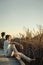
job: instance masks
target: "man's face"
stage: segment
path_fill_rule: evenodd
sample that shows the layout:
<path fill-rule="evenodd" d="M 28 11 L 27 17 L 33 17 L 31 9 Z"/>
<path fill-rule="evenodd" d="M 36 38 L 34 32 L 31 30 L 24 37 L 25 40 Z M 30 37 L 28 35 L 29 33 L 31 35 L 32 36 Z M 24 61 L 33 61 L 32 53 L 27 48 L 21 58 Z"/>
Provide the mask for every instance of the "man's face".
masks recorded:
<path fill-rule="evenodd" d="M 8 40 L 11 41 L 12 37 L 10 35 Z"/>

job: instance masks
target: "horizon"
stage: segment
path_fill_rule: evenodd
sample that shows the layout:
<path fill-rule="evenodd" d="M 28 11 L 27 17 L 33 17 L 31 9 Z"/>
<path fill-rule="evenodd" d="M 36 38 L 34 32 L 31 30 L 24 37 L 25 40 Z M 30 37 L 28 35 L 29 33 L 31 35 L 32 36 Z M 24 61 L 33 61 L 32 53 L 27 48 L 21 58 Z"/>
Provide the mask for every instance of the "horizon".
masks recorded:
<path fill-rule="evenodd" d="M 37 25 L 42 25 L 43 27 L 43 0 L 0 0 L 0 35 L 2 31 L 3 32 L 6 32 L 6 34 L 10 34 L 16 36 L 20 33 L 24 33 L 24 29 L 23 29 L 25 25 L 26 28 L 30 28 L 31 31 L 34 27 L 36 30 L 36 25 L 39 24 Z"/>

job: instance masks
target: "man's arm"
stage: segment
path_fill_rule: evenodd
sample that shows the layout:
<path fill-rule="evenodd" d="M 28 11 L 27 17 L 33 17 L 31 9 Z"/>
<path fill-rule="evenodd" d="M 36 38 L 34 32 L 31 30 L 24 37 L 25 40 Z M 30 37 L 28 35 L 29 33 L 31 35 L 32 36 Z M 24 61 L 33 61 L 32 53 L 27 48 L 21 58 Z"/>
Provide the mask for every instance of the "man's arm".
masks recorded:
<path fill-rule="evenodd" d="M 13 44 L 20 46 L 21 49 L 23 49 L 23 45 L 17 42 L 10 42 Z"/>

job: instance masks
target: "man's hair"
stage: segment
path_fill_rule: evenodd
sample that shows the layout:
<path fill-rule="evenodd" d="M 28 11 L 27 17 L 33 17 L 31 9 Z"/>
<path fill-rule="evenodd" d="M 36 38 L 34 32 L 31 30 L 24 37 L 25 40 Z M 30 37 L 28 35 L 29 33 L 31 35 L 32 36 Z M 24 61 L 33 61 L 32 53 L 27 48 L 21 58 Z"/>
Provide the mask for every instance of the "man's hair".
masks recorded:
<path fill-rule="evenodd" d="M 6 41 L 11 35 L 6 35 L 5 37 Z"/>

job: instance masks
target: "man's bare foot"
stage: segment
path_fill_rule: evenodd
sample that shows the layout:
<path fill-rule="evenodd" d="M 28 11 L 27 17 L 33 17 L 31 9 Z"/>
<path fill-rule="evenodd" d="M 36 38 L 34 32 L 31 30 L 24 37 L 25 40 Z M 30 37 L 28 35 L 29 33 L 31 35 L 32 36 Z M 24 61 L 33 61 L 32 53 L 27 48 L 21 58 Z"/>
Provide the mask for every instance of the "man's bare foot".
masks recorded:
<path fill-rule="evenodd" d="M 31 59 L 29 62 L 35 61 L 37 59 Z"/>
<path fill-rule="evenodd" d="M 37 59 L 32 59 L 32 61 L 35 61 Z"/>

